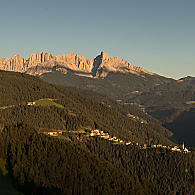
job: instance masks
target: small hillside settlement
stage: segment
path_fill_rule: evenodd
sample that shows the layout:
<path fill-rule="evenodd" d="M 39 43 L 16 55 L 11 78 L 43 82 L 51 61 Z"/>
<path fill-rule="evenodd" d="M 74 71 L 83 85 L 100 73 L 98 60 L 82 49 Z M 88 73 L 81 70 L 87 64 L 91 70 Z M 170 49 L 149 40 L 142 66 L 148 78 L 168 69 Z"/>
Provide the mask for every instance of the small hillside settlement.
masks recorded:
<path fill-rule="evenodd" d="M 157 148 L 155 149 L 160 149 L 160 148 L 169 150 L 172 152 L 178 152 L 187 153 L 192 152 L 187 148 L 185 147 L 184 142 L 183 142 L 181 146 L 177 145 L 173 146 L 168 146 L 160 144 L 146 145 L 148 144 L 139 144 L 138 142 L 128 141 L 124 141 L 120 139 L 115 136 L 110 136 L 107 132 L 106 134 L 103 130 L 95 129 L 89 129 L 85 130 L 81 130 L 79 131 L 77 130 L 73 131 L 59 130 L 54 130 L 47 132 L 42 132 L 45 134 L 50 136 L 57 137 L 66 133 L 71 133 L 83 135 L 87 137 L 97 137 L 113 142 L 113 144 L 122 144 L 127 146 L 130 145 L 139 147 L 141 149 L 152 149 Z M 140 121 L 140 123 L 146 123 L 148 122 L 140 118 L 129 113 L 128 116 L 129 117 Z M 36 102 L 27 102 L 26 105 L 31 106 L 35 106 L 36 104 Z M 14 107 L 14 105 L 10 105 L 10 106 L 1 107 L 1 109 L 5 109 L 7 108 Z M 52 101 L 56 99 L 47 98 L 47 100 L 48 100 Z M 44 100 L 43 98 L 42 100 Z"/>
<path fill-rule="evenodd" d="M 122 144 L 128 146 L 130 145 L 139 147 L 141 149 L 149 149 L 160 148 L 169 150 L 173 152 L 178 152 L 187 153 L 191 152 L 190 150 L 185 147 L 184 142 L 183 142 L 181 147 L 176 145 L 177 146 L 168 146 L 160 144 L 149 145 L 145 144 L 140 144 L 136 142 L 128 141 L 126 142 L 120 139 L 115 136 L 111 137 L 109 134 L 104 132 L 104 131 L 97 129 L 93 130 L 81 131 L 67 131 L 59 130 L 47 132 L 45 132 L 45 134 L 56 137 L 61 134 L 69 132 L 70 133 L 74 133 L 85 134 L 85 136 L 92 137 L 97 137 L 113 142 L 113 144 Z"/>

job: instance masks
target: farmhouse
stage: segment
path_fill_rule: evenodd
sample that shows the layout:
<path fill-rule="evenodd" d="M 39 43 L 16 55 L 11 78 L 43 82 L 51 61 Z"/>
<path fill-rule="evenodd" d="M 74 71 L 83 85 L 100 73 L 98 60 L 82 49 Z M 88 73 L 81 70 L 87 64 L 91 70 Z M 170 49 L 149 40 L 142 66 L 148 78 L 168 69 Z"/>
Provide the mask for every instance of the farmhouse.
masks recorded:
<path fill-rule="evenodd" d="M 48 135 L 53 136 L 58 136 L 58 133 L 56 132 L 48 132 Z"/>
<path fill-rule="evenodd" d="M 28 102 L 27 105 L 30 106 L 35 105 L 35 102 Z"/>

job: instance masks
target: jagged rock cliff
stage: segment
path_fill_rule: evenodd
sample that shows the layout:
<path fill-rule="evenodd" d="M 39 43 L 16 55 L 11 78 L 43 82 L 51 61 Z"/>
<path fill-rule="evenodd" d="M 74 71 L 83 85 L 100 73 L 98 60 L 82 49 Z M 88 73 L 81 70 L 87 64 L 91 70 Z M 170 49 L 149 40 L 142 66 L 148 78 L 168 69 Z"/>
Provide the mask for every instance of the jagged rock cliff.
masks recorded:
<path fill-rule="evenodd" d="M 25 67 L 26 61 L 24 58 L 19 55 L 17 55 L 11 58 L 12 59 L 5 57 L 7 58 L 0 59 L 0 69 L 3 70 L 12 71 L 23 72 L 25 71 Z"/>
<path fill-rule="evenodd" d="M 29 59 L 25 59 L 19 55 L 17 55 L 11 58 L 6 58 L 0 59 L 0 70 L 23 72 L 34 75 L 40 75 L 47 72 L 60 71 L 66 75 L 68 69 L 76 72 L 79 74 L 86 73 L 92 77 L 105 77 L 110 72 L 116 72 L 116 71 L 125 73 L 130 72 L 136 74 L 142 73 L 153 74 L 141 68 L 134 66 L 130 63 L 118 57 L 110 57 L 107 53 L 103 52 L 94 59 L 89 59 L 79 55 L 72 53 L 60 56 L 60 55 L 55 56 L 51 54 L 42 52 L 38 52 L 37 54 L 31 53 Z"/>

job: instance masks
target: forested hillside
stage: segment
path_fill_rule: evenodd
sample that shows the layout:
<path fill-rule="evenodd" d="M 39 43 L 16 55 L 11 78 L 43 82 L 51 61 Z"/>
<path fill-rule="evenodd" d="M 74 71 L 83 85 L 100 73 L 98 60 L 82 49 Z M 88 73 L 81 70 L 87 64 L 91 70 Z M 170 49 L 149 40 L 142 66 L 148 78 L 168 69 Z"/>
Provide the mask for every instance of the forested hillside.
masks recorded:
<path fill-rule="evenodd" d="M 181 128 L 176 129 L 177 125 L 177 117 L 181 118 L 183 116 L 183 112 L 190 112 L 187 116 L 191 116 L 192 112 L 188 111 L 195 106 L 195 81 L 194 77 L 187 77 L 177 80 L 166 78 L 158 75 L 122 73 L 116 72 L 111 72 L 104 78 L 88 78 L 80 76 L 75 75 L 74 72 L 68 71 L 67 75 L 59 72 L 45 73 L 40 77 L 51 83 L 66 87 L 78 87 L 78 88 L 91 90 L 108 96 L 113 99 L 118 100 L 122 103 L 135 103 L 144 107 L 147 112 L 155 118 L 161 121 L 166 129 L 167 127 L 176 135 L 172 138 L 179 143 L 183 140 L 190 146 L 195 146 L 191 140 L 195 139 L 193 126 L 188 126 L 194 122 L 190 121 L 190 117 L 185 124 L 182 118 L 183 123 Z M 188 131 L 193 138 L 189 138 Z M 188 127 L 187 132 L 185 127 Z"/>
<path fill-rule="evenodd" d="M 0 72 L 0 175 L 0 182 L 6 178 L 10 178 L 8 187 L 4 190 L 16 193 L 33 194 L 191 194 L 195 193 L 195 176 L 194 172 L 195 158 L 193 151 L 188 153 L 178 152 L 173 152 L 169 149 L 161 147 L 159 148 L 141 148 L 139 144 L 152 144 L 175 145 L 168 139 L 172 134 L 166 128 L 162 127 L 161 123 L 146 113 L 142 108 L 134 104 L 120 104 L 104 96 L 85 90 L 80 90 L 73 88 L 61 88 L 43 81 L 35 77 L 18 73 L 4 72 Z M 113 142 L 97 137 L 91 137 L 88 132 L 95 129 L 100 129 L 111 136 L 115 136 L 125 141 L 130 141 L 133 143 L 129 145 L 123 143 Z M 49 136 L 47 132 L 57 131 L 58 130 L 64 132 L 59 136 L 54 137 Z"/>
<path fill-rule="evenodd" d="M 39 78 L 24 74 L 12 72 L 0 71 L 0 106 L 16 105 L 21 104 L 27 102 L 34 101 L 39 99 L 48 97 L 55 98 L 63 97 L 63 96 L 62 92 L 53 85 L 52 85 L 40 80 Z"/>
<path fill-rule="evenodd" d="M 147 112 L 154 117 L 162 121 L 163 125 L 171 130 L 174 134 L 174 139 L 179 142 L 184 141 L 190 146 L 195 147 L 195 139 L 194 122 L 195 114 L 193 111 L 195 107 L 195 77 L 187 77 L 170 83 L 157 86 L 153 88 L 149 91 L 136 96 L 128 100 L 128 102 L 135 102 L 141 104 L 145 107 Z"/>
<path fill-rule="evenodd" d="M 160 123 L 154 120 L 150 117 L 144 117 L 147 115 L 140 111 L 143 115 L 143 117 L 137 112 L 134 113 L 133 109 L 129 110 L 125 110 L 122 106 L 115 104 L 110 100 L 111 104 L 104 102 L 94 100 L 76 92 L 75 92 L 49 84 L 35 77 L 19 73 L 7 72 L 1 72 L 1 87 L 2 91 L 0 98 L 5 101 L 0 102 L 2 106 L 0 110 L 1 118 L 1 124 L 19 123 L 24 122 L 34 126 L 40 129 L 44 129 L 49 130 L 49 129 L 80 130 L 81 128 L 90 127 L 91 129 L 98 128 L 103 130 L 111 135 L 120 137 L 125 140 L 129 140 L 137 142 L 151 144 L 155 143 L 172 144 L 168 137 L 172 136 L 169 131 L 162 127 Z M 40 100 L 38 99 L 49 98 L 54 102 L 61 106 L 49 105 L 47 106 L 35 105 L 28 106 L 26 102 Z M 135 118 L 131 117 L 132 115 L 138 116 Z M 17 99 L 14 98 L 17 94 Z"/>
<path fill-rule="evenodd" d="M 195 192 L 194 183 L 195 180 L 194 175 L 195 168 L 194 167 L 195 157 L 193 152 L 188 154 L 178 153 L 174 153 L 161 149 L 152 149 L 140 150 L 137 146 L 114 145 L 104 140 L 95 138 L 80 142 L 73 135 L 69 140 L 54 138 L 38 133 L 34 128 L 26 125 L 19 124 L 12 126 L 7 126 L 0 134 L 0 158 L 6 159 L 7 165 L 9 172 L 15 179 L 14 185 L 19 190 L 26 194 L 56 194 L 132 194 L 192 194 Z"/>

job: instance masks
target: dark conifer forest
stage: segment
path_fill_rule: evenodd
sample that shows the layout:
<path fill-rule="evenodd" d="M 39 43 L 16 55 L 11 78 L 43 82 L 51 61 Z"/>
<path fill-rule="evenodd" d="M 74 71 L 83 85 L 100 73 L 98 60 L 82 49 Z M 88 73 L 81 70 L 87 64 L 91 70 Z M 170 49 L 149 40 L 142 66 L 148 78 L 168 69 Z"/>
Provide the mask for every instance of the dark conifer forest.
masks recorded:
<path fill-rule="evenodd" d="M 154 144 L 162 144 L 166 146 L 175 146 L 176 144 L 171 139 L 172 134 L 169 130 L 165 128 L 159 120 L 155 119 L 138 106 L 129 104 L 125 105 L 119 104 L 112 100 L 102 95 L 76 89 L 61 88 L 47 83 L 36 77 L 18 73 L 0 71 L 0 173 L 9 175 L 13 187 L 20 194 L 125 194 L 195 194 L 195 153 L 192 148 L 190 153 L 174 152 L 165 148 L 155 148 L 147 147 L 141 150 L 140 145 L 146 144 L 150 146 Z M 90 137 L 90 130 L 98 129 L 127 142 L 132 141 L 131 145 L 121 144 L 115 144 L 110 141 L 96 136 Z M 47 134 L 47 132 L 62 131 L 63 133 L 55 137 Z M 5 176 L 1 176 L 0 182 L 5 178 Z"/>

